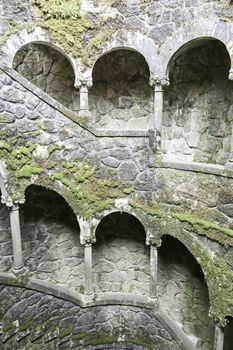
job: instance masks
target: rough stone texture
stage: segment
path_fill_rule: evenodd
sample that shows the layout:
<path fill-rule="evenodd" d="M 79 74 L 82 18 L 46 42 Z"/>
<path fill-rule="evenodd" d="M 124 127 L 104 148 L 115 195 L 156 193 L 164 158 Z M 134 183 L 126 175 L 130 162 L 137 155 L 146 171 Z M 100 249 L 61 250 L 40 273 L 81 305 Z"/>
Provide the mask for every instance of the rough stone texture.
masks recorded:
<path fill-rule="evenodd" d="M 93 70 L 93 86 L 90 92 L 90 104 L 93 120 L 97 127 L 111 129 L 148 129 L 148 119 L 152 113 L 153 99 L 152 89 L 149 86 L 149 72 L 147 64 L 142 56 L 135 52 L 127 50 L 118 50 L 107 54 L 99 59 L 96 63 Z"/>
<path fill-rule="evenodd" d="M 165 94 L 163 121 L 162 146 L 162 152 L 166 154 L 164 158 L 174 161 L 193 161 L 209 163 L 225 164 L 229 158 L 232 132 L 231 128 L 232 116 L 232 110 L 231 105 L 233 100 L 232 91 L 232 83 L 228 79 L 228 73 L 230 66 L 229 56 L 224 45 L 217 41 L 211 40 L 200 44 L 180 54 L 174 63 L 170 73 L 171 86 L 167 90 Z"/>
<path fill-rule="evenodd" d="M 61 54 L 57 50 L 53 49 L 48 46 L 39 44 L 29 44 L 18 52 L 15 57 L 13 65 L 13 68 L 32 83 L 34 84 L 54 98 L 72 110 L 78 110 L 79 102 L 79 97 L 78 90 L 74 88 L 74 73 L 70 62 Z"/>
<path fill-rule="evenodd" d="M 0 261 L 1 271 L 5 272 L 9 270 L 12 266 L 13 262 L 12 250 L 12 246 L 10 228 L 9 216 L 9 212 L 5 205 L 1 204 L 0 205 Z"/>
<path fill-rule="evenodd" d="M 45 281 L 49 281 L 58 284 L 65 285 L 71 289 L 83 292 L 84 284 L 84 262 L 83 256 L 84 252 L 79 240 L 79 234 L 80 230 L 76 218 L 62 197 L 51 191 L 38 187 L 31 186 L 26 193 L 26 201 L 22 209 L 22 235 L 23 255 L 26 268 L 28 268 L 32 277 Z"/>
<path fill-rule="evenodd" d="M 158 291 L 160 298 L 160 303 L 163 307 L 174 320 L 179 323 L 185 332 L 191 337 L 196 338 L 196 345 L 198 349 L 213 349 L 214 322 L 209 322 L 209 301 L 207 288 L 202 271 L 192 255 L 177 241 L 173 238 L 165 235 L 158 255 L 159 258 L 158 263 L 159 270 L 158 277 Z"/>
<path fill-rule="evenodd" d="M 106 291 L 144 294 L 148 295 L 149 289 L 149 248 L 145 246 L 145 233 L 143 228 L 139 221 L 131 215 L 123 213 L 115 213 L 105 217 L 98 227 L 96 234 L 97 242 L 93 247 L 93 275 L 95 290 L 104 292 Z"/>
<path fill-rule="evenodd" d="M 1 71 L 0 78 L 0 117 L 1 139 L 15 149 L 26 145 L 29 141 L 36 146 L 31 161 L 45 170 L 46 176 L 64 171 L 63 163 L 88 164 L 94 167 L 95 178 L 114 182 L 117 190 L 123 180 L 127 187 L 124 197 L 157 208 L 158 214 L 155 218 L 150 212 L 139 214 L 149 234 L 159 239 L 161 234 L 169 234 L 180 238 L 187 237 L 186 243 L 191 251 L 197 244 L 210 258 L 206 263 L 214 263 L 216 257 L 221 257 L 222 267 L 218 276 L 205 275 L 211 293 L 221 276 L 227 280 L 232 270 L 233 253 L 232 240 L 223 231 L 217 236 L 207 237 L 209 222 L 232 228 L 233 181 L 231 172 L 222 167 L 194 170 L 186 162 L 183 169 L 164 169 L 153 137 L 123 137 L 125 129 L 147 129 L 151 111 L 152 91 L 149 85 L 149 74 L 153 73 L 163 80 L 169 59 L 174 63 L 169 65 L 171 85 L 165 92 L 163 117 L 162 150 L 164 159 L 183 162 L 196 161 L 204 163 L 224 164 L 228 161 L 232 126 L 232 82 L 227 80 L 230 62 L 224 46 L 215 41 L 206 40 L 197 45 L 196 39 L 183 51 L 185 42 L 197 38 L 217 37 L 226 43 L 232 56 L 232 4 L 228 6 L 224 0 L 211 0 L 110 1 L 83 1 L 81 5 L 82 14 L 95 22 L 108 23 L 96 32 L 91 29 L 81 34 L 85 37 L 85 52 L 94 35 L 98 47 L 92 57 L 94 85 L 90 92 L 91 115 L 89 119 L 89 126 L 108 129 L 116 136 L 115 131 L 121 129 L 122 137 L 96 137 L 96 130 L 80 126 L 84 120 L 68 113 L 37 89 Z M 16 319 L 28 321 L 34 316 L 41 324 L 50 318 L 55 326 L 42 336 L 24 334 L 23 330 L 14 335 L 14 326 L 3 332 L 4 349 L 31 348 L 31 341 L 38 339 L 38 343 L 49 343 L 48 348 L 57 348 L 57 327 L 63 320 L 65 329 L 74 324 L 75 333 L 85 332 L 106 335 L 117 329 L 117 336 L 123 337 L 121 327 L 129 336 L 134 331 L 141 336 L 159 343 L 159 349 L 177 349 L 166 330 L 151 319 L 143 308 L 108 306 L 83 310 L 51 296 L 11 287 L 2 287 L 0 317 L 7 324 Z M 81 292 L 83 288 L 83 249 L 80 245 L 76 220 L 60 197 L 49 191 L 27 190 L 26 203 L 21 209 L 23 250 L 26 268 L 25 278 L 34 277 Z M 203 277 L 183 249 L 178 260 L 167 244 L 159 250 L 159 301 L 188 336 L 201 350 L 210 349 L 213 340 L 211 319 L 207 318 L 208 300 Z M 113 227 L 111 220 L 97 229 L 97 245 L 93 245 L 94 271 L 94 286 L 97 291 L 121 291 L 147 295 L 148 289 L 149 257 L 142 231 L 131 222 L 122 221 Z M 70 109 L 76 111 L 79 107 L 77 91 L 73 88 L 74 76 L 71 67 L 63 57 L 53 50 L 37 44 L 19 51 L 14 67 L 24 76 Z M 17 2 L 4 0 L 0 7 L 0 32 L 7 35 L 19 30 L 14 21 L 24 25 L 34 19 L 31 1 Z M 12 266 L 12 254 L 7 211 L 2 208 L 3 216 L 0 240 L 0 271 L 8 271 Z M 44 41 L 28 28 L 20 38 L 14 37 L 1 56 L 1 62 L 11 61 L 14 48 L 24 46 L 24 40 Z M 207 221 L 201 234 L 191 225 L 174 218 L 171 226 L 167 225 L 173 212 L 183 213 Z M 74 184 L 85 199 L 82 203 L 78 196 L 69 202 L 78 216 L 84 207 L 87 211 L 93 203 L 84 196 L 97 189 L 91 188 L 83 195 L 80 182 Z M 43 176 L 34 175 L 29 179 L 27 174 L 19 181 L 41 184 Z M 225 350 L 231 349 L 232 321 L 226 331 Z M 91 67 L 80 66 L 78 61 L 76 71 L 90 78 Z M 54 181 L 50 187 L 64 195 L 64 185 Z M 80 341 L 73 345 L 70 339 L 59 348 L 81 348 Z M 144 60 L 136 53 L 138 47 L 142 48 L 149 66 L 149 71 Z M 118 38 L 107 31 L 113 27 L 119 29 Z M 93 216 L 98 220 L 107 214 L 97 211 Z M 105 190 L 105 199 L 112 200 L 110 189 Z M 206 268 L 197 250 L 195 258 Z M 232 301 L 229 299 L 229 311 L 232 317 Z M 108 209 L 115 210 L 115 204 L 111 204 Z M 14 195 L 19 193 L 15 184 Z M 123 51 L 122 47 L 136 51 Z M 174 243 L 175 253 L 180 251 Z M 88 185 L 89 179 L 81 180 Z M 181 48 L 180 54 L 172 56 Z M 65 172 L 65 180 L 70 178 Z"/>
<path fill-rule="evenodd" d="M 0 337 L 0 342 L 1 348 L 7 349 L 31 349 L 36 345 L 41 348 L 48 346 L 52 349 L 70 349 L 74 347 L 76 349 L 87 348 L 88 342 L 91 346 L 91 340 L 96 341 L 98 346 L 98 341 L 111 345 L 111 343 L 126 342 L 129 349 L 145 349 L 150 348 L 152 341 L 161 349 L 177 350 L 182 348 L 173 340 L 171 335 L 167 332 L 153 314 L 153 311 L 141 308 L 126 306 L 103 306 L 87 308 L 84 309 L 70 302 L 45 294 L 21 288 L 11 287 L 0 285 L 1 304 L 0 311 L 1 324 L 3 329 L 3 333 Z M 58 344 L 65 343 L 63 348 Z M 13 323 L 16 321 L 16 328 Z"/>

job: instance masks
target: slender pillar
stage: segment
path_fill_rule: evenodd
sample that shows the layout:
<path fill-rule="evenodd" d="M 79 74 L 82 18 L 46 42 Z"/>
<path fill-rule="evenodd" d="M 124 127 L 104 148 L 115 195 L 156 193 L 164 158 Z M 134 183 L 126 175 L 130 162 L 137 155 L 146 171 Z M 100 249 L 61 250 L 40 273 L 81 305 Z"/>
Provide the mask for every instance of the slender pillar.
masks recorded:
<path fill-rule="evenodd" d="M 225 165 L 227 167 L 233 168 L 233 125 L 231 129 L 232 130 L 231 133 L 231 142 L 230 153 L 229 158 Z"/>
<path fill-rule="evenodd" d="M 90 80 L 80 80 L 75 83 L 75 87 L 79 89 L 80 97 L 80 104 L 79 115 L 84 116 L 88 116 L 90 115 L 89 106 L 89 87 L 90 89 L 92 85 L 92 81 Z"/>
<path fill-rule="evenodd" d="M 231 137 L 231 145 L 229 158 L 225 165 L 227 167 L 233 168 L 233 128 L 232 126 Z M 233 81 L 233 71 L 232 67 L 229 71 L 228 79 L 231 81 Z"/>
<path fill-rule="evenodd" d="M 14 269 L 19 269 L 23 267 L 22 249 L 21 240 L 20 220 L 19 213 L 19 207 L 14 205 L 10 208 L 10 223 L 12 240 L 13 250 Z"/>
<path fill-rule="evenodd" d="M 214 345 L 213 350 L 223 350 L 224 342 L 224 332 L 222 328 L 218 326 L 216 326 L 215 329 L 214 341 Z"/>
<path fill-rule="evenodd" d="M 85 294 L 86 296 L 91 298 L 92 297 L 94 293 L 93 292 L 92 273 L 92 244 L 90 243 L 85 243 L 84 250 L 85 271 Z"/>
<path fill-rule="evenodd" d="M 150 297 L 152 298 L 156 298 L 157 296 L 157 277 L 158 259 L 158 253 L 157 246 L 152 244 L 150 244 Z"/>
<path fill-rule="evenodd" d="M 160 147 L 161 134 L 162 128 L 162 124 L 163 104 L 163 97 L 164 87 L 169 85 L 169 81 L 165 78 L 161 79 L 156 75 L 152 75 L 150 78 L 150 85 L 155 88 L 154 89 L 154 112 L 152 117 L 149 123 L 149 129 L 152 130 L 156 130 L 157 138 L 157 143 Z"/>

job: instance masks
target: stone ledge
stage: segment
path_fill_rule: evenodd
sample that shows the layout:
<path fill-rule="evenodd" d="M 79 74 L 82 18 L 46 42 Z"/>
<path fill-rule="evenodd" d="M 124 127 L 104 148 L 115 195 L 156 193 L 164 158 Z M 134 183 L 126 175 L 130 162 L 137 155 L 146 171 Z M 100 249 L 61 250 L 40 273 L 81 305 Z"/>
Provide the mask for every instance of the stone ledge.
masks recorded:
<path fill-rule="evenodd" d="M 233 178 L 233 168 L 227 166 L 212 164 L 205 163 L 191 162 L 184 163 L 176 162 L 160 162 L 159 164 L 155 164 L 155 168 L 163 168 L 180 170 L 184 171 L 199 172 L 206 174 L 208 174 L 225 177 L 232 178 Z"/>
<path fill-rule="evenodd" d="M 175 321 L 170 318 L 166 311 L 157 305 L 157 298 L 154 304 L 151 300 L 144 296 L 124 293 L 116 293 L 106 292 L 96 294 L 96 298 L 90 302 L 86 302 L 84 295 L 77 292 L 70 291 L 67 287 L 62 286 L 58 286 L 52 283 L 34 279 L 27 280 L 25 275 L 25 280 L 16 278 L 12 273 L 6 273 L 0 272 L 0 284 L 10 285 L 16 287 L 27 288 L 39 292 L 46 293 L 73 303 L 83 308 L 98 306 L 117 305 L 125 305 L 139 307 L 153 311 L 154 315 L 174 338 L 181 345 L 183 350 L 195 350 L 195 346 L 189 338 Z"/>

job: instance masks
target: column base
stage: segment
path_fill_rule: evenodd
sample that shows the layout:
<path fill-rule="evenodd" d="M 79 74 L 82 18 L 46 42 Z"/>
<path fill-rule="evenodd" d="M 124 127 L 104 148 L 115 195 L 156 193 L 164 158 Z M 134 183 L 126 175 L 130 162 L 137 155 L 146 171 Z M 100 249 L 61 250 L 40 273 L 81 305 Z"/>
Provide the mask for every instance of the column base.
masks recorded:
<path fill-rule="evenodd" d="M 21 275 L 25 275 L 27 272 L 27 270 L 25 266 L 23 266 L 18 268 L 14 267 L 12 268 L 12 272 L 16 277 L 17 275 L 17 277 Z"/>
<path fill-rule="evenodd" d="M 91 113 L 89 110 L 79 110 L 78 115 L 80 117 L 90 117 Z"/>
<path fill-rule="evenodd" d="M 88 302 L 90 302 L 94 300 L 95 299 L 95 295 L 94 292 L 90 292 L 92 293 L 84 293 L 85 300 Z"/>
<path fill-rule="evenodd" d="M 155 306 L 157 309 L 159 305 L 159 301 L 158 296 L 149 296 L 148 299 L 148 304 L 151 305 Z"/>

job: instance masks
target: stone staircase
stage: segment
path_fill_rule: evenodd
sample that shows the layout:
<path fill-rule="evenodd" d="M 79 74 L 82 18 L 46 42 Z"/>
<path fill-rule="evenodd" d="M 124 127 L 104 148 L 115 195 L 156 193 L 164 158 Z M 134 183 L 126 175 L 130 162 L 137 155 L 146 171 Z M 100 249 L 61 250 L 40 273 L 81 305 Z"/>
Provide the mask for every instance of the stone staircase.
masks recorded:
<path fill-rule="evenodd" d="M 0 323 L 0 350 L 17 350 L 21 349 L 28 350 L 51 350 L 55 349 L 64 350 L 68 349 L 91 350 L 95 350 L 99 349 L 106 350 L 122 349 L 127 350 L 148 350 L 147 347 L 137 344 L 129 343 L 122 341 L 117 341 L 112 337 L 103 338 L 103 344 L 85 344 L 84 339 L 84 335 L 81 333 L 74 334 L 70 333 L 66 330 L 60 331 L 58 327 L 52 330 L 47 330 L 42 326 L 34 330 L 29 327 L 21 327 L 18 320 L 17 320 L 9 324 Z M 93 342 L 89 339 L 89 343 Z"/>

